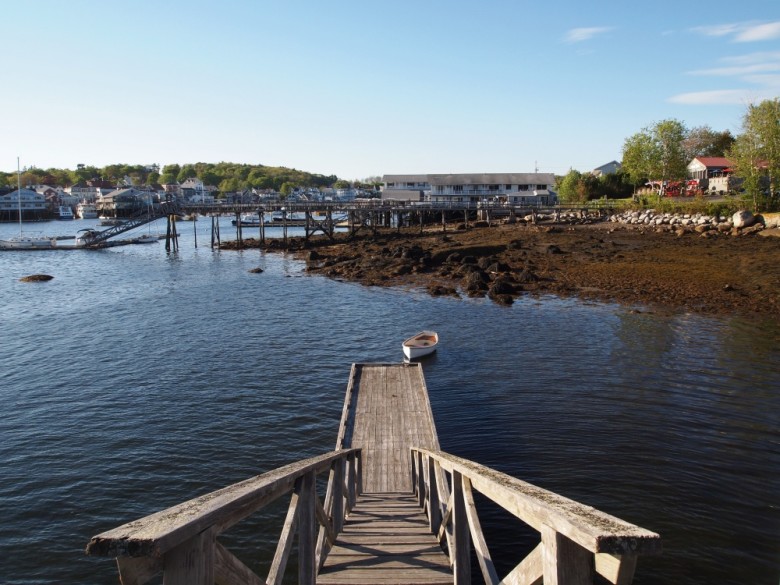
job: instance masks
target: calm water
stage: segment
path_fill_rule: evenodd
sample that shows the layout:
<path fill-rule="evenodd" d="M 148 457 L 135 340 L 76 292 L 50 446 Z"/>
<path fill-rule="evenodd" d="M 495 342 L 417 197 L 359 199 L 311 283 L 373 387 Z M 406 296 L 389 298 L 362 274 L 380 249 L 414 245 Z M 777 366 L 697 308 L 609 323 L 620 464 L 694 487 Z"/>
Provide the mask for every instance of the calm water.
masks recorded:
<path fill-rule="evenodd" d="M 333 447 L 351 362 L 401 360 L 400 340 L 424 327 L 438 330 L 443 344 L 424 369 L 443 450 L 476 460 L 661 533 L 665 551 L 662 556 L 641 558 L 635 583 L 777 583 L 779 574 L 780 416 L 780 328 L 684 315 L 635 314 L 616 306 L 550 299 L 526 299 L 507 309 L 482 301 L 430 298 L 422 293 L 368 288 L 303 275 L 301 264 L 286 256 L 209 250 L 209 221 L 199 221 L 198 250 L 193 247 L 192 224 L 183 222 L 180 253 L 166 256 L 162 243 L 97 251 L 9 252 L 0 253 L 0 405 L 0 584 L 117 583 L 113 560 L 83 556 L 84 546 L 92 535 L 191 497 Z M 486 505 L 482 518 L 491 550 L 507 572 L 535 542 L 521 524 Z M 262 571 L 275 546 L 276 530 L 257 546 L 235 549 L 246 562 Z M 92 222 L 28 224 L 26 230 L 69 235 Z M 40 272 L 56 277 L 49 283 L 20 284 L 18 277 Z M 0 225 L 0 237 L 15 234 L 16 226 Z M 222 238 L 233 232 L 225 219 Z"/>

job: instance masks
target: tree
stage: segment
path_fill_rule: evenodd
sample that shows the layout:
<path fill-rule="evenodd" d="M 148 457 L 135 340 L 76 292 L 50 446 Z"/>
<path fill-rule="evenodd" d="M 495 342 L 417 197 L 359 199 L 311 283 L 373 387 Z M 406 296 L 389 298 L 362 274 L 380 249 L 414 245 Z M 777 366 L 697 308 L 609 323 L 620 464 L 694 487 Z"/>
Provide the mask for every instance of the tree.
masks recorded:
<path fill-rule="evenodd" d="M 283 199 L 287 198 L 293 191 L 295 187 L 294 183 L 288 182 L 283 182 L 279 190 L 281 194 Z"/>
<path fill-rule="evenodd" d="M 727 152 L 735 140 L 731 132 L 727 130 L 720 132 L 713 131 L 709 126 L 705 125 L 690 129 L 683 143 L 686 155 L 686 159 L 689 161 L 696 157 L 725 157 Z"/>
<path fill-rule="evenodd" d="M 768 200 L 773 199 L 780 189 L 780 97 L 770 100 L 765 100 L 757 105 L 751 103 L 743 116 L 742 133 L 738 136 L 729 153 L 729 157 L 734 166 L 736 174 L 744 180 L 743 186 L 748 195 L 752 197 L 756 209 L 767 203 L 763 198 L 763 186 L 769 187 Z M 765 185 L 760 184 L 765 176 Z"/>
<path fill-rule="evenodd" d="M 338 180 L 334 182 L 333 187 L 336 189 L 347 189 L 350 187 L 350 183 L 348 181 L 342 180 Z"/>
<path fill-rule="evenodd" d="M 563 177 L 558 185 L 558 193 L 562 200 L 569 202 L 573 202 L 578 200 L 578 192 L 577 188 L 582 175 L 579 171 L 572 169 Z"/>
<path fill-rule="evenodd" d="M 663 195 L 665 183 L 670 180 L 685 179 L 688 161 L 683 143 L 689 133 L 682 122 L 672 119 L 659 121 L 651 127 L 647 127 L 627 139 L 624 144 L 622 166 L 633 182 L 637 183 L 643 179 L 658 180 L 662 185 L 659 191 L 659 197 Z"/>

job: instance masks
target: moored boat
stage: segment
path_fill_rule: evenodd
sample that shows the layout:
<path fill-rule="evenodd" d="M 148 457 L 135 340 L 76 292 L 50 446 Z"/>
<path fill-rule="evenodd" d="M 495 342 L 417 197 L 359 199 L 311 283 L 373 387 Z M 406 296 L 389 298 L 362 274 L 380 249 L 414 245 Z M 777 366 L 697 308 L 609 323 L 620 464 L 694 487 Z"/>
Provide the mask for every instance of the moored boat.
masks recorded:
<path fill-rule="evenodd" d="M 405 357 L 409 359 L 415 359 L 433 353 L 436 349 L 439 339 L 438 334 L 433 331 L 423 331 L 407 339 L 402 343 L 402 347 Z"/>
<path fill-rule="evenodd" d="M 79 219 L 94 219 L 98 217 L 95 204 L 82 202 L 77 205 L 76 214 Z"/>
<path fill-rule="evenodd" d="M 58 206 L 58 220 L 73 220 L 74 216 L 73 212 L 70 206 Z"/>

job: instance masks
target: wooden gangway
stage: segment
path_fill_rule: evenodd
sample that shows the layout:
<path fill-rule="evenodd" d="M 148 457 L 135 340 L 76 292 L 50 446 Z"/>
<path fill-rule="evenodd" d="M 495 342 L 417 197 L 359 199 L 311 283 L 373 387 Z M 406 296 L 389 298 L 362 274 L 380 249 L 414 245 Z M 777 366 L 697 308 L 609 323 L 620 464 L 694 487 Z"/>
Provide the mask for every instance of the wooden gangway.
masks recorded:
<path fill-rule="evenodd" d="M 593 582 L 597 573 L 612 584 L 631 584 L 639 555 L 661 553 L 660 536 L 595 509 L 468 460 L 440 451 L 421 364 L 354 364 L 351 371 L 335 451 L 290 464 L 97 535 L 87 545 L 87 554 L 116 557 L 122 584 L 142 585 L 162 571 L 164 584 L 223 585 L 253 584 L 281 585 L 297 534 L 297 582 L 306 585 L 416 584 L 472 583 L 472 552 L 486 585 L 513 584 L 578 585 Z M 289 497 L 288 510 L 266 578 L 262 578 L 218 541 L 219 534 L 283 496 Z M 498 574 L 480 525 L 473 493 L 477 491 L 538 532 L 541 542 L 503 577 Z"/>

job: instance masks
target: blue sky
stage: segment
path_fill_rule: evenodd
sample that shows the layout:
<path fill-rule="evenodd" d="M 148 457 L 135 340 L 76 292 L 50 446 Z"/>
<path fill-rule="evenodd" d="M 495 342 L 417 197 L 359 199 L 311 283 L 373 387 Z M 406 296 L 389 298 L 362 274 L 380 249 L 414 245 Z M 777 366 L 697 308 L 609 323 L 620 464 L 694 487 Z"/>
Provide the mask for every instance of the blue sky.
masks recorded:
<path fill-rule="evenodd" d="M 780 1 L 641 2 L 397 0 L 236 1 L 1 0 L 3 89 L 0 93 L 0 170 L 14 171 L 18 155 L 23 166 L 75 168 L 76 164 L 234 162 L 284 166 L 351 179 L 393 173 L 509 172 L 588 170 L 620 157 L 624 139 L 656 121 L 675 117 L 690 127 L 702 125 L 738 133 L 746 104 L 780 96 Z"/>

